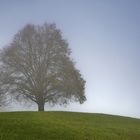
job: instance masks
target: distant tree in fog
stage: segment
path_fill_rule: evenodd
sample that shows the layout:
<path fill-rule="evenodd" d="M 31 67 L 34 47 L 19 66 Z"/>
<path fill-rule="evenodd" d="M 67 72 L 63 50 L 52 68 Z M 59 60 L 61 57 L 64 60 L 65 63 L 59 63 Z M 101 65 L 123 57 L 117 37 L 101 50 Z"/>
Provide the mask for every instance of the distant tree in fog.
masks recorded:
<path fill-rule="evenodd" d="M 6 73 L 10 73 L 8 79 L 10 79 L 7 84 L 9 85 L 9 93 L 14 94 L 17 98 L 30 100 L 34 102 L 38 105 L 38 111 L 44 111 L 44 107 L 45 103 L 56 104 L 66 104 L 73 101 L 77 102 L 82 103 L 86 100 L 85 93 L 85 82 L 80 73 L 78 69 L 76 69 L 73 61 L 70 57 L 71 51 L 68 46 L 68 43 L 63 38 L 60 30 L 56 28 L 56 24 L 45 24 L 42 26 L 37 26 L 30 24 L 28 24 L 14 36 L 14 38 L 11 44 L 2 50 L 2 62 L 5 69 L 4 72 Z"/>

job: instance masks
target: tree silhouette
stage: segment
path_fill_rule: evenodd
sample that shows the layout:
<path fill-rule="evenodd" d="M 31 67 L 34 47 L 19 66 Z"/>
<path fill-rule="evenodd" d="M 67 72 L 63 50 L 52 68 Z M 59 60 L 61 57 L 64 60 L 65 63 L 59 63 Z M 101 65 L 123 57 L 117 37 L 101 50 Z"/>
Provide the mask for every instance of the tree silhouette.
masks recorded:
<path fill-rule="evenodd" d="M 80 73 L 75 67 L 74 63 L 70 56 L 71 51 L 66 40 L 62 38 L 62 34 L 60 30 L 56 28 L 56 24 L 45 24 L 42 26 L 37 26 L 30 24 L 28 24 L 14 36 L 14 38 L 10 45 L 3 49 L 2 54 L 2 62 L 5 69 L 5 73 L 10 73 L 8 79 L 10 79 L 8 83 L 10 88 L 9 87 L 9 92 L 15 95 L 18 99 L 22 97 L 24 99 L 30 100 L 34 102 L 38 105 L 38 111 L 44 111 L 44 107 L 45 103 L 58 104 L 66 104 L 72 101 L 76 101 L 77 102 L 82 103 L 86 100 L 85 93 L 85 82 Z"/>

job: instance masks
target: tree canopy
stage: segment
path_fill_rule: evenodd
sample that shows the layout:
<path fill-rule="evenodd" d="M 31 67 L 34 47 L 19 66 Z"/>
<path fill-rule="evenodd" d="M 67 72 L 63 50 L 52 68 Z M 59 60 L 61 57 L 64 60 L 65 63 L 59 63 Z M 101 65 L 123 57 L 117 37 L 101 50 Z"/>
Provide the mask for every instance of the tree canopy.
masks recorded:
<path fill-rule="evenodd" d="M 3 49 L 2 54 L 2 62 L 5 73 L 8 73 L 8 81 L 7 85 L 9 85 L 8 91 L 13 94 L 18 98 L 16 99 L 21 98 L 33 101 L 38 105 L 38 111 L 44 111 L 44 107 L 45 103 L 56 104 L 66 104 L 72 101 L 82 103 L 86 100 L 85 93 L 85 81 L 82 77 L 79 70 L 75 66 L 75 64 L 70 56 L 71 51 L 66 40 L 63 39 L 61 31 L 57 29 L 55 24 L 45 24 L 41 26 L 38 25 L 28 24 L 15 35 L 10 45 Z"/>

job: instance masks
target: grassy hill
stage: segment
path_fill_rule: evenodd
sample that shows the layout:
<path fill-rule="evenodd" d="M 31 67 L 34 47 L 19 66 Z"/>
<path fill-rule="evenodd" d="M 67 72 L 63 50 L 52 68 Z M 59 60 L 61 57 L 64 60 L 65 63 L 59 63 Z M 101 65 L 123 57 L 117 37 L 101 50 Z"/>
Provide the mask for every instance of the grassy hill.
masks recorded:
<path fill-rule="evenodd" d="M 107 115 L 99 114 L 77 113 L 69 112 L 10 112 L 8 113 L 0 113 L 0 140 L 140 140 L 140 119 L 136 119 L 124 117 Z"/>

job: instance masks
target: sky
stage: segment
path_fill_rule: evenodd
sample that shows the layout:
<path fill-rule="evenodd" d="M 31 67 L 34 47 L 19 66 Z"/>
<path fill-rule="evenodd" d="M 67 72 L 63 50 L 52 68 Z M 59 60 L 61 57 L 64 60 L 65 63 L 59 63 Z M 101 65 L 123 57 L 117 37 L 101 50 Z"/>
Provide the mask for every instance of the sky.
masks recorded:
<path fill-rule="evenodd" d="M 81 72 L 86 82 L 86 88 L 85 92 L 87 100 L 84 104 L 80 105 L 76 103 L 72 103 L 66 107 L 59 106 L 51 107 L 47 105 L 45 110 L 57 110 L 74 111 L 98 113 L 102 113 L 135 117 L 140 118 L 140 1 L 138 0 L 11 0 L 0 0 L 0 46 L 1 48 L 9 44 L 16 33 L 27 24 L 30 23 L 42 25 L 46 22 L 51 23 L 55 22 L 57 26 L 63 33 L 63 37 L 67 40 L 72 51 L 72 57 L 76 62 L 76 66 Z M 36 106 L 27 107 L 17 104 L 6 107 L 6 111 L 17 110 L 36 110 Z"/>

